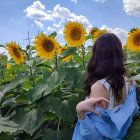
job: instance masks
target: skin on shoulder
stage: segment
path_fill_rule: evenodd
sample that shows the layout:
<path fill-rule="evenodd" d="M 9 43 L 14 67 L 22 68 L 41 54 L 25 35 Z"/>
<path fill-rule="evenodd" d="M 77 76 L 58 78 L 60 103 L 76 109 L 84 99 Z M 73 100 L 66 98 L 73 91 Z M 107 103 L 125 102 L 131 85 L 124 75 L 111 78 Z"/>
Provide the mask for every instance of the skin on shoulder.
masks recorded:
<path fill-rule="evenodd" d="M 90 99 L 90 97 L 97 98 L 102 97 L 108 100 L 110 100 L 110 95 L 108 94 L 110 94 L 107 90 L 102 83 L 98 82 L 95 82 L 91 87 L 91 92 L 89 96 Z M 104 101 L 100 102 L 102 103 L 96 103 L 95 106 L 99 106 L 105 109 L 107 109 L 108 105 L 108 103 Z M 130 85 L 130 81 L 129 83 L 128 80 L 128 78 L 126 77 L 123 78 L 126 80 L 124 81 L 128 82 L 128 86 L 128 90 L 129 92 Z M 133 81 L 132 82 L 135 86 L 136 88 L 136 83 L 137 82 Z"/>
<path fill-rule="evenodd" d="M 108 100 L 109 100 L 109 93 L 102 83 L 97 82 L 95 83 L 91 86 L 91 94 L 90 92 L 89 99 L 90 97 L 97 98 L 102 97 Z M 105 109 L 107 109 L 108 105 L 108 103 L 104 101 L 100 102 L 102 103 L 96 103 L 95 106 L 97 106 L 101 107 Z"/>

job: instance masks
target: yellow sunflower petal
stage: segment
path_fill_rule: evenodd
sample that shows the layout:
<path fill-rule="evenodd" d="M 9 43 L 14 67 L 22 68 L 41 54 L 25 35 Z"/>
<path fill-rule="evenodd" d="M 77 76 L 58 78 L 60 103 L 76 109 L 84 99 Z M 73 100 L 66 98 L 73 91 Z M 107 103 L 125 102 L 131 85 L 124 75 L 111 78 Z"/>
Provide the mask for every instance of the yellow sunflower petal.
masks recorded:
<path fill-rule="evenodd" d="M 69 55 L 65 57 L 61 60 L 64 62 L 67 62 L 71 60 L 72 59 L 72 55 Z"/>
<path fill-rule="evenodd" d="M 95 27 L 94 27 L 90 30 L 89 35 L 93 36 L 94 34 L 95 36 L 95 31 L 96 33 L 99 29 Z"/>
<path fill-rule="evenodd" d="M 128 48 L 132 51 L 140 51 L 140 29 L 138 29 L 134 31 L 129 33 L 128 35 L 127 42 Z"/>
<path fill-rule="evenodd" d="M 21 47 L 17 44 L 15 43 L 17 42 L 12 42 L 11 40 L 11 42 L 6 44 L 6 47 L 10 56 L 11 56 L 16 64 L 22 64 L 20 63 L 24 62 L 24 55 L 20 48 Z"/>
<path fill-rule="evenodd" d="M 94 33 L 95 37 L 94 39 L 93 37 L 93 41 L 94 41 L 99 37 L 104 34 L 108 32 L 105 30 L 98 30 Z"/>
<path fill-rule="evenodd" d="M 59 47 L 57 51 L 57 54 L 59 55 L 63 54 L 61 53 L 69 48 L 67 47 Z M 72 55 L 69 55 L 65 57 L 61 60 L 64 62 L 67 62 L 71 60 L 72 59 Z"/>
<path fill-rule="evenodd" d="M 86 39 L 85 35 L 86 33 L 86 31 L 82 24 L 77 22 L 68 22 L 65 26 L 63 33 L 64 33 L 64 38 L 68 45 L 72 47 L 73 47 L 80 46 L 78 47 L 82 46 L 83 42 L 84 43 Z"/>
<path fill-rule="evenodd" d="M 41 31 L 40 35 L 36 36 L 34 41 L 34 45 L 38 54 L 36 54 L 42 58 L 53 59 L 53 58 L 55 54 L 55 52 L 59 46 L 58 42 L 52 37 L 48 37 L 43 33 Z"/>

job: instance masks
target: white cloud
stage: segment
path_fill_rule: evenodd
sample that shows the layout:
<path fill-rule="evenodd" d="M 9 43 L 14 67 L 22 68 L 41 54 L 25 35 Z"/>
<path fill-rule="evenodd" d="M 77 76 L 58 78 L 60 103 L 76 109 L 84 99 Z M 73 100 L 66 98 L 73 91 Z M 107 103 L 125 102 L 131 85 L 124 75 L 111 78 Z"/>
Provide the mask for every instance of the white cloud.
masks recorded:
<path fill-rule="evenodd" d="M 25 9 L 27 10 L 23 10 L 26 12 L 26 17 L 33 19 L 34 19 L 35 24 L 40 28 L 43 28 L 44 26 L 44 32 L 45 30 L 47 34 L 53 33 L 51 32 L 55 31 L 61 36 L 57 37 L 62 39 L 63 29 L 66 22 L 69 21 L 74 21 L 81 22 L 87 30 L 88 32 L 92 27 L 92 26 L 89 20 L 83 15 L 78 15 L 70 11 L 68 8 L 60 6 L 60 4 L 58 4 L 51 10 L 46 10 L 44 5 L 39 1 L 36 1 L 30 6 Z M 125 44 L 127 35 L 127 31 L 123 29 L 116 27 L 118 28 L 109 28 L 108 26 L 104 25 L 100 28 L 103 29 L 105 29 L 110 32 L 115 33 L 121 40 L 123 44 Z M 42 22 L 44 21 L 42 20 L 47 21 L 51 21 L 51 25 L 53 26 L 48 26 L 46 29 Z M 107 0 L 93 0 L 95 1 L 100 2 L 104 2 Z M 122 1 L 125 2 L 126 5 L 126 1 L 132 1 L 130 0 L 124 0 Z M 132 0 L 134 1 L 139 1 L 137 0 Z M 126 6 L 125 4 L 124 6 Z M 91 44 L 90 42 L 89 44 Z"/>
<path fill-rule="evenodd" d="M 71 2 L 77 3 L 77 0 L 71 0 Z"/>
<path fill-rule="evenodd" d="M 53 23 L 53 26 L 56 28 L 60 28 L 62 25 L 62 23 L 60 22 L 58 23 Z"/>
<path fill-rule="evenodd" d="M 33 2 L 33 4 L 25 9 L 27 19 L 28 18 L 33 19 L 37 27 L 41 28 L 42 29 L 48 34 L 53 33 L 51 32 L 56 31 L 61 37 L 63 33 L 64 25 L 65 25 L 67 21 L 76 21 L 82 23 L 87 30 L 91 29 L 92 27 L 92 26 L 89 20 L 83 15 L 78 15 L 72 12 L 67 8 L 62 6 L 59 5 L 61 4 L 57 4 L 52 10 L 46 10 L 44 5 L 39 1 L 35 1 L 37 2 Z M 43 25 L 44 21 L 48 21 L 50 22 L 50 26 L 49 27 L 45 27 L 45 25 Z"/>
<path fill-rule="evenodd" d="M 25 9 L 24 12 L 26 12 L 26 17 L 33 19 L 39 19 L 42 20 L 40 19 L 44 20 L 44 19 L 48 20 L 52 20 L 51 17 L 51 15 L 45 12 L 45 6 L 43 4 L 42 5 L 40 1 L 37 1 L 33 2 L 33 4 Z"/>
<path fill-rule="evenodd" d="M 57 33 L 62 35 L 63 33 L 63 29 L 59 29 L 59 31 Z"/>
<path fill-rule="evenodd" d="M 125 30 L 117 27 L 115 28 L 109 28 L 108 26 L 104 25 L 99 29 L 105 30 L 104 29 L 108 31 L 109 32 L 111 32 L 117 35 L 121 40 L 123 45 L 126 43 L 127 33 L 129 33 Z"/>
<path fill-rule="evenodd" d="M 132 16 L 140 16 L 140 0 L 123 0 L 124 8 L 125 11 L 127 15 Z"/>
<path fill-rule="evenodd" d="M 1 55 L 5 55 L 9 58 L 7 59 L 10 60 L 10 55 L 8 53 L 7 49 L 3 48 L 5 47 L 0 47 L 0 57 Z"/>
<path fill-rule="evenodd" d="M 43 29 L 43 25 L 44 27 L 43 23 L 39 22 L 41 21 L 35 20 L 35 25 L 41 29 Z"/>
<path fill-rule="evenodd" d="M 91 46 L 93 46 L 93 40 L 92 39 L 88 39 L 85 43 L 85 45 L 86 47 Z"/>
<path fill-rule="evenodd" d="M 104 3 L 104 2 L 108 0 L 94 0 L 92 1 Z"/>
<path fill-rule="evenodd" d="M 68 18 L 68 21 L 76 21 L 82 23 L 86 28 L 88 31 L 91 27 L 92 29 L 92 26 L 88 19 L 84 16 L 82 15 L 78 16 L 74 14 L 71 14 L 70 18 Z"/>
<path fill-rule="evenodd" d="M 48 26 L 47 30 L 47 34 L 48 32 L 49 34 L 55 31 L 55 28 L 53 28 L 49 26 Z"/>
<path fill-rule="evenodd" d="M 4 54 L 8 54 L 4 52 L 6 52 L 6 49 L 2 47 L 0 49 L 0 55 Z"/>
<path fill-rule="evenodd" d="M 85 16 L 81 15 L 76 15 L 76 14 L 71 12 L 68 8 L 62 7 L 58 4 L 54 7 L 54 8 L 52 12 L 52 16 L 54 20 L 59 19 L 63 24 L 68 21 L 75 21 L 80 22 L 87 28 L 91 28 L 92 27 L 90 22 L 89 21 Z"/>
<path fill-rule="evenodd" d="M 58 18 L 59 18 L 63 21 L 67 19 L 70 15 L 71 14 L 69 9 L 68 9 L 64 7 L 61 7 L 58 3 L 54 8 L 52 12 L 52 15 L 53 19 Z"/>

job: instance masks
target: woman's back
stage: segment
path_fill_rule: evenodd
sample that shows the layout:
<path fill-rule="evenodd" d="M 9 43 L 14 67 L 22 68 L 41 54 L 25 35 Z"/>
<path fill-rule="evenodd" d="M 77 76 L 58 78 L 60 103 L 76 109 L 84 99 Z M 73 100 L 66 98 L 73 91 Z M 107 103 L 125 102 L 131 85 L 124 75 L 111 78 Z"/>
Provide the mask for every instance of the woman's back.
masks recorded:
<path fill-rule="evenodd" d="M 124 102 L 121 107 L 117 111 L 113 111 L 113 112 L 108 109 L 103 109 L 99 107 L 95 107 L 95 110 L 101 113 L 98 116 L 96 113 L 92 112 L 87 112 L 85 113 L 86 117 L 83 119 L 78 118 L 78 120 L 75 127 L 73 135 L 72 140 L 93 140 L 91 139 L 106 140 L 108 139 L 113 140 L 122 140 L 124 137 L 126 133 L 128 128 L 129 128 L 132 121 L 133 116 L 138 112 L 138 106 L 136 98 L 136 94 L 135 87 L 132 85 L 131 84 L 129 91 L 129 92 Z"/>
<path fill-rule="evenodd" d="M 98 80 L 98 81 L 91 86 L 91 91 L 92 92 L 92 90 L 95 90 L 94 93 L 89 93 L 91 94 L 90 95 L 86 97 L 86 99 L 90 97 L 94 97 L 96 96 L 96 98 L 101 97 L 103 97 L 107 99 L 111 102 L 106 109 L 113 111 L 113 112 L 118 110 L 122 105 L 122 104 L 125 100 L 128 94 L 130 86 L 130 83 L 129 83 L 127 78 L 125 76 L 125 83 L 122 90 L 122 100 L 121 102 L 117 102 L 117 100 L 116 100 L 110 85 L 109 82 L 107 82 L 106 78 Z M 98 93 L 96 91 L 95 89 L 99 88 L 100 87 L 95 87 L 92 89 L 92 87 L 98 85 L 96 84 L 101 84 L 106 91 L 105 93 L 102 89 L 101 92 L 103 93 L 99 94 L 98 95 L 99 91 Z M 96 93 L 98 94 L 97 95 L 94 96 L 93 94 Z"/>
<path fill-rule="evenodd" d="M 107 33 L 100 36 L 94 43 L 92 50 L 92 54 L 90 59 L 87 65 L 87 69 L 86 78 L 84 84 L 84 95 L 90 99 L 82 101 L 77 105 L 76 110 L 79 117 L 76 126 L 72 140 L 89 140 L 93 139 L 104 140 L 108 139 L 115 140 L 121 140 L 125 135 L 127 130 L 131 124 L 133 115 L 138 112 L 138 107 L 136 99 L 136 92 L 134 86 L 131 85 L 129 91 L 129 85 L 124 77 L 126 74 L 124 63 L 124 54 L 122 48 L 122 44 L 119 38 L 115 34 Z M 99 100 L 103 100 L 100 103 Z M 110 99 L 111 103 L 108 103 Z M 99 102 L 95 102 L 95 100 L 98 101 Z"/>
<path fill-rule="evenodd" d="M 110 97 L 108 97 L 111 103 L 108 105 L 107 109 L 113 111 L 114 112 L 118 110 L 122 105 L 122 104 L 125 100 L 128 94 L 129 89 L 130 85 L 131 84 L 127 81 L 125 81 L 125 83 L 123 87 L 122 94 L 122 101 L 121 102 L 117 102 L 117 100 L 116 100 L 110 85 L 109 82 L 107 82 L 105 78 L 103 79 L 101 79 L 97 81 L 97 82 L 101 83 L 108 92 L 108 96 Z M 127 79 L 126 77 L 125 80 Z M 107 93 L 102 93 L 105 94 Z"/>

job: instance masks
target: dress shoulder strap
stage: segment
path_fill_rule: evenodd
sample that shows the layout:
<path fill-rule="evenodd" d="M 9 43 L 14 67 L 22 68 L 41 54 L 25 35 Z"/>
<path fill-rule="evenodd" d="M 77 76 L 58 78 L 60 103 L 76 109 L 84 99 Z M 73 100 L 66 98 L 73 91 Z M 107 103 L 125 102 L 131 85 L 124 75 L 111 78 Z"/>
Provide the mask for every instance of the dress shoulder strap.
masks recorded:
<path fill-rule="evenodd" d="M 110 92 L 110 84 L 105 80 L 107 79 L 100 79 L 102 80 L 98 80 L 98 82 L 102 83 L 108 92 Z"/>
<path fill-rule="evenodd" d="M 111 103 L 109 104 L 107 109 L 112 109 L 113 107 L 114 101 L 114 97 L 112 95 L 112 90 L 109 83 L 108 83 L 106 79 L 100 79 L 102 80 L 98 80 L 98 82 L 102 83 L 104 87 L 105 87 L 108 92 L 109 96 L 110 99 L 109 99 Z"/>
<path fill-rule="evenodd" d="M 127 81 L 125 81 L 126 91 L 126 97 L 128 95 L 129 91 L 129 82 Z"/>

